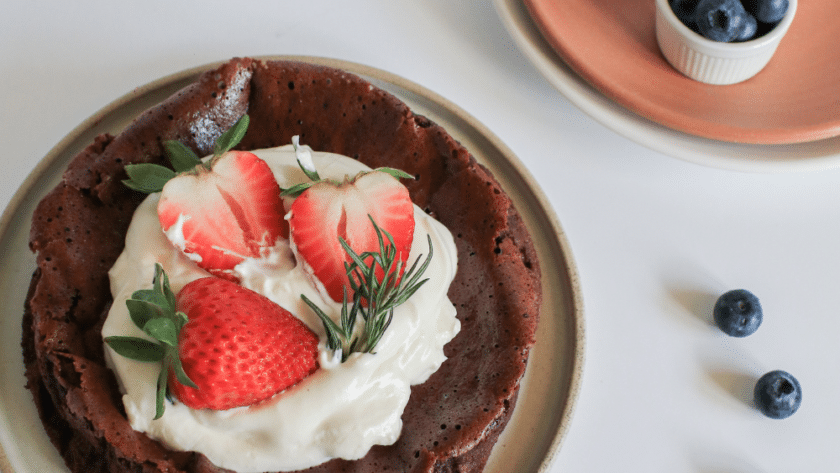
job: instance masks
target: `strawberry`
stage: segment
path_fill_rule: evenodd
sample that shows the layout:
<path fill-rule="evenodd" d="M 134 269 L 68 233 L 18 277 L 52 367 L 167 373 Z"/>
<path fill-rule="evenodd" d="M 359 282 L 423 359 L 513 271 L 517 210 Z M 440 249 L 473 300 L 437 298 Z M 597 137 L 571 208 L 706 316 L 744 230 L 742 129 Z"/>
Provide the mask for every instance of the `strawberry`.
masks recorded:
<path fill-rule="evenodd" d="M 170 288 L 168 278 L 161 266 L 157 263 L 152 289 L 136 290 L 126 302 L 132 321 L 151 339 L 127 336 L 110 336 L 104 340 L 116 353 L 133 360 L 161 363 L 161 372 L 158 379 L 155 420 L 163 415 L 167 390 L 190 408 L 222 410 L 259 403 L 296 384 L 318 369 L 318 338 L 309 328 L 287 311 L 267 298 L 228 280 L 214 277 L 200 278 L 189 283 L 175 296 Z"/>
<path fill-rule="evenodd" d="M 185 373 L 197 385 L 197 389 L 180 383 L 172 370 L 169 375 L 170 390 L 181 402 L 194 409 L 207 408 L 221 410 L 258 403 L 296 384 L 318 369 L 318 338 L 309 328 L 287 311 L 264 296 L 224 279 L 208 277 L 196 280 L 186 285 L 177 295 L 177 308 L 187 314 L 189 320 L 180 332 L 178 339 L 180 359 Z"/>
<path fill-rule="evenodd" d="M 407 190 L 392 173 L 374 170 L 340 182 L 322 179 L 308 186 L 291 205 L 289 218 L 290 237 L 296 253 L 307 265 L 311 275 L 323 284 L 324 288 L 331 299 L 341 303 L 344 296 L 344 288 L 348 287 L 348 296 L 352 298 L 345 263 L 351 263 L 351 258 L 341 245 L 340 239 L 345 240 L 351 249 L 359 255 L 367 252 L 378 253 L 380 249 L 379 238 L 373 222 L 382 230 L 392 236 L 399 270 L 397 277 L 401 276 L 411 248 L 414 231 L 414 209 Z M 380 268 L 380 278 L 385 274 Z"/>
<path fill-rule="evenodd" d="M 199 165 L 172 178 L 163 187 L 158 207 L 159 221 L 171 242 L 193 258 L 199 266 L 218 276 L 232 279 L 231 270 L 247 257 L 260 257 L 261 249 L 274 246 L 278 239 L 288 235 L 279 187 L 268 165 L 253 153 L 240 151 L 229 151 L 211 159 L 208 166 Z"/>
<path fill-rule="evenodd" d="M 221 134 L 215 142 L 213 157 L 203 163 L 190 148 L 177 141 L 165 141 L 164 147 L 173 169 L 151 163 L 129 164 L 124 168 L 129 179 L 123 181 L 129 188 L 146 193 L 162 192 L 157 210 L 161 226 L 172 243 L 183 251 L 201 267 L 218 276 L 235 280 L 231 270 L 246 257 L 259 257 L 263 249 L 273 246 L 280 237 L 288 238 L 288 225 L 283 218 L 284 210 L 279 188 L 268 165 L 251 152 L 229 151 L 239 143 L 246 133 L 249 123 L 249 115 L 244 115 L 228 130 Z"/>

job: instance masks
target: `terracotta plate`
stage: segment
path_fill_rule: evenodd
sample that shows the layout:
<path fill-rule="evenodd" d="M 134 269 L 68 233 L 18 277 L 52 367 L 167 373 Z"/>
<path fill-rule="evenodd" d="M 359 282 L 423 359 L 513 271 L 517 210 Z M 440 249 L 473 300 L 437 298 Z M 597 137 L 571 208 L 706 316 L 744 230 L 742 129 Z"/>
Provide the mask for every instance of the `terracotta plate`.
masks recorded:
<path fill-rule="evenodd" d="M 720 86 L 703 84 L 687 78 L 672 68 L 660 53 L 655 37 L 653 0 L 524 0 L 526 7 L 545 37 L 561 58 L 577 73 L 605 95 L 633 112 L 670 128 L 701 137 L 737 143 L 768 144 L 804 143 L 840 135 L 840 49 L 837 42 L 840 35 L 840 3 L 835 0 L 807 0 L 800 3 L 793 24 L 767 67 L 753 78 L 739 84 Z"/>
<path fill-rule="evenodd" d="M 542 265 L 544 298 L 541 319 L 516 407 L 510 423 L 492 452 L 486 473 L 508 472 L 511 464 L 528 473 L 546 472 L 568 429 L 581 382 L 584 347 L 584 330 L 582 297 L 569 245 L 549 202 L 517 157 L 486 128 L 458 107 L 419 85 L 380 70 L 348 62 L 319 58 L 286 56 L 281 58 L 305 61 L 336 67 L 359 75 L 400 98 L 416 112 L 433 119 L 471 151 L 476 158 L 490 169 L 513 200 L 532 234 Z M 66 472 L 62 459 L 50 443 L 37 415 L 31 395 L 26 389 L 20 345 L 22 309 L 35 261 L 28 247 L 28 235 L 34 206 L 59 180 L 70 159 L 99 133 L 119 131 L 143 111 L 196 79 L 199 74 L 218 65 L 211 64 L 173 75 L 139 88 L 108 106 L 77 127 L 42 160 L 15 195 L 0 220 L 0 295 L 5 302 L 0 308 L 0 463 L 0 472 L 9 473 Z"/>

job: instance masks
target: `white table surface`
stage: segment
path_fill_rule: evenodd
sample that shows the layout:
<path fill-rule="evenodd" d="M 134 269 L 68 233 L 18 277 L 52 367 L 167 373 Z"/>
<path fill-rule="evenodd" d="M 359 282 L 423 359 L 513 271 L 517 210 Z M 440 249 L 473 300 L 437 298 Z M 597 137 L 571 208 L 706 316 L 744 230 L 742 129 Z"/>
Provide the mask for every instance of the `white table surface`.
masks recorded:
<path fill-rule="evenodd" d="M 6 0 L 0 11 L 0 142 L 4 148 L 0 176 L 0 209 L 5 207 L 39 159 L 85 118 L 136 87 L 181 70 L 238 56 L 289 55 L 323 56 L 365 64 L 405 77 L 445 97 L 479 120 L 509 146 L 543 187 L 570 241 L 582 285 L 586 323 L 586 358 L 582 387 L 570 429 L 550 472 L 779 473 L 839 471 L 840 467 L 840 290 L 840 217 L 840 170 L 768 174 L 727 171 L 682 161 L 638 145 L 587 116 L 548 83 L 517 46 L 490 2 L 438 0 L 382 0 L 282 2 L 250 1 L 246 9 L 221 1 L 70 2 Z M 718 294 L 741 286 L 759 295 L 765 310 L 765 321 L 757 333 L 743 340 L 728 337 L 711 325 L 711 307 Z M 766 419 L 749 404 L 754 380 L 773 368 L 792 372 L 803 385 L 804 399 L 800 412 L 783 421 Z"/>

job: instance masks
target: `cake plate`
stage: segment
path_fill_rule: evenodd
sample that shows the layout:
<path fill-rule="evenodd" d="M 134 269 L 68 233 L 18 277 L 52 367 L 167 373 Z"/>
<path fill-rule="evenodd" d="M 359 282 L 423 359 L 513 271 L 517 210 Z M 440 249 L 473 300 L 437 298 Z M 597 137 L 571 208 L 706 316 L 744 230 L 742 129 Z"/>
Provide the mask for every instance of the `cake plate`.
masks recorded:
<path fill-rule="evenodd" d="M 303 61 L 338 68 L 358 75 L 401 99 L 416 113 L 426 116 L 442 126 L 494 174 L 519 210 L 534 240 L 541 264 L 544 300 L 537 335 L 515 409 L 508 426 L 495 446 L 485 471 L 489 473 L 506 473 L 514 464 L 520 472 L 547 472 L 569 428 L 582 377 L 584 350 L 584 325 L 582 295 L 569 243 L 546 197 L 518 158 L 491 132 L 467 113 L 442 97 L 406 79 L 372 67 L 335 59 L 293 56 L 273 56 L 259 58 Z M 2 342 L 0 358 L 0 471 L 7 473 L 34 473 L 67 471 L 63 461 L 45 433 L 25 382 L 20 343 L 23 306 L 32 273 L 35 269 L 35 258 L 27 246 L 32 214 L 37 204 L 59 181 L 70 160 L 100 133 L 118 133 L 146 109 L 162 101 L 178 90 L 195 81 L 202 72 L 218 67 L 222 63 L 214 63 L 173 74 L 136 89 L 105 107 L 74 129 L 41 160 L 14 196 L 0 219 L 0 247 L 5 248 L 0 258 L 0 296 L 4 301 L 0 323 Z"/>

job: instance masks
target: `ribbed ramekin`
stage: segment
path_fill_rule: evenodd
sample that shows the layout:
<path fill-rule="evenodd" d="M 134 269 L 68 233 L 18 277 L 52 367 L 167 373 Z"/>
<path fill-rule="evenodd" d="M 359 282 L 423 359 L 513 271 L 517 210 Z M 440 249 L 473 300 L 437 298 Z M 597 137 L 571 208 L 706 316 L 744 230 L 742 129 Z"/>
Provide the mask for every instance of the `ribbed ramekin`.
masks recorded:
<path fill-rule="evenodd" d="M 789 6 L 786 15 L 772 30 L 757 38 L 745 42 L 729 43 L 712 41 L 693 31 L 681 22 L 671 8 L 668 0 L 656 0 L 656 35 L 661 51 L 669 63 L 687 77 L 705 83 L 719 85 L 732 84 L 744 81 L 752 77 L 764 68 L 772 57 L 794 18 L 798 0 L 789 0 Z"/>

